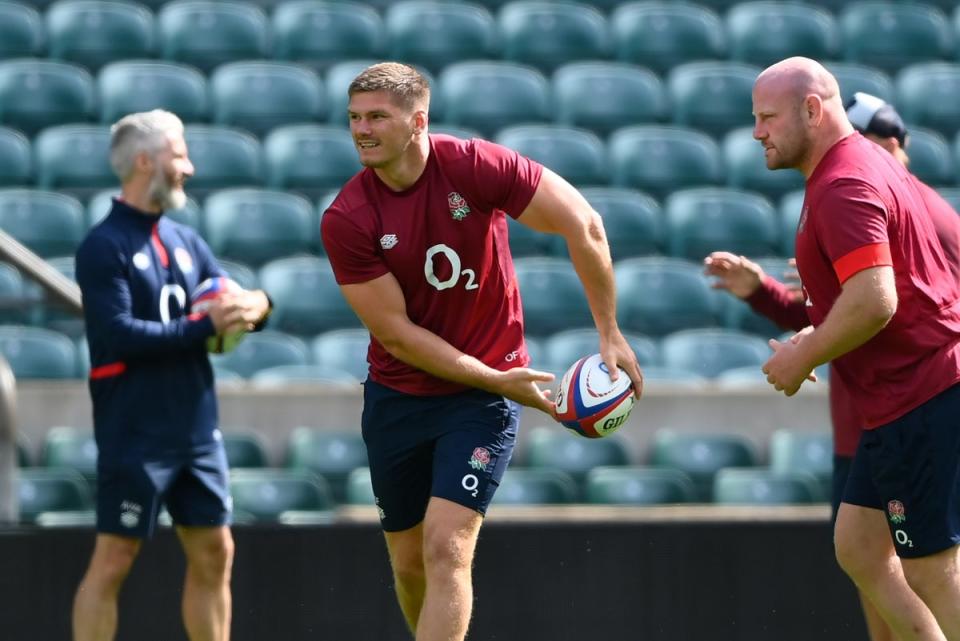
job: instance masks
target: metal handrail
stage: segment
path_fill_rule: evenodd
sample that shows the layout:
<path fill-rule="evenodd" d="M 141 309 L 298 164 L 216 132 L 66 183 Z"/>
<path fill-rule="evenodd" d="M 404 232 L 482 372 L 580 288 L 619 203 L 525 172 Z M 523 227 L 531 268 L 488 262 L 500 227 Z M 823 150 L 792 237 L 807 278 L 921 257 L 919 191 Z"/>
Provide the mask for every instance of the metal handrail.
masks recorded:
<path fill-rule="evenodd" d="M 17 485 L 16 390 L 14 374 L 6 359 L 0 356 L 0 526 L 17 524 L 19 520 L 19 506 Z"/>

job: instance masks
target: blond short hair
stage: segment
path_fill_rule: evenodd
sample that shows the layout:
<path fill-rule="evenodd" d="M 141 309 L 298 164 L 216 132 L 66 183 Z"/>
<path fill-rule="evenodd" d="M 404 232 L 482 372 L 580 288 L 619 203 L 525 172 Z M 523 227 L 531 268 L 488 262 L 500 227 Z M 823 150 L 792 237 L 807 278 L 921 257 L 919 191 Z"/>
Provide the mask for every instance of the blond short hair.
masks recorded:
<path fill-rule="evenodd" d="M 170 132 L 183 134 L 184 126 L 179 117 L 168 111 L 156 109 L 148 112 L 133 113 L 125 116 L 111 126 L 111 139 L 110 162 L 114 172 L 121 181 L 127 180 L 132 174 L 136 158 L 139 153 L 146 153 L 153 156 L 167 145 L 167 137 Z"/>
<path fill-rule="evenodd" d="M 355 77 L 348 89 L 348 96 L 352 96 L 357 93 L 384 91 L 393 96 L 398 104 L 407 109 L 419 107 L 427 110 L 430 99 L 430 85 L 428 80 L 412 66 L 395 62 L 383 62 L 368 67 Z"/>

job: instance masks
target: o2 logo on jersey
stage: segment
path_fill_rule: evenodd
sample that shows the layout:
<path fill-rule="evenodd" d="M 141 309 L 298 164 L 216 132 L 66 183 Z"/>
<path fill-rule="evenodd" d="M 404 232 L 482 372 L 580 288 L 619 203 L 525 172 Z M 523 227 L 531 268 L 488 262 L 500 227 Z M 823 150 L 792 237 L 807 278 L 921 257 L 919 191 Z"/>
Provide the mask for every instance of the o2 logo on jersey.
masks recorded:
<path fill-rule="evenodd" d="M 476 274 L 474 270 L 467 268 L 461 270 L 461 258 L 455 250 L 444 244 L 437 244 L 427 249 L 424 267 L 424 272 L 427 282 L 440 291 L 454 287 L 460 282 L 461 275 L 465 277 L 464 289 L 469 290 L 478 289 L 479 285 L 475 282 Z M 447 279 L 441 281 L 436 274 L 434 268 L 434 258 L 441 254 L 450 262 L 451 274 Z"/>
<path fill-rule="evenodd" d="M 171 302 L 174 301 L 178 304 L 180 312 L 186 308 L 186 294 L 183 288 L 178 284 L 165 284 L 161 289 L 159 296 L 159 311 L 161 320 L 164 324 L 168 324 L 171 320 Z"/>

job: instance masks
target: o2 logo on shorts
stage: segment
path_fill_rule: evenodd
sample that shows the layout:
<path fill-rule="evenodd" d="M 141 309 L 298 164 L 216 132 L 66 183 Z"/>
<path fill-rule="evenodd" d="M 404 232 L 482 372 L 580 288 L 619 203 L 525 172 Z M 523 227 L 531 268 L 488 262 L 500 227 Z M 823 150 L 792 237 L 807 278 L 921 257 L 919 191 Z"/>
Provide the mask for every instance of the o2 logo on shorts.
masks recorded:
<path fill-rule="evenodd" d="M 913 542 L 905 531 L 901 529 L 894 530 L 894 536 L 898 544 L 910 548 L 914 548 Z"/>
<path fill-rule="evenodd" d="M 479 285 L 475 282 L 476 274 L 474 270 L 468 268 L 461 270 L 461 258 L 455 250 L 446 245 L 441 243 L 427 249 L 424 267 L 424 272 L 427 282 L 436 289 L 440 291 L 454 287 L 460 282 L 460 276 L 466 276 L 464 289 L 469 290 L 478 289 Z M 449 261 L 451 268 L 451 275 L 443 281 L 439 280 L 434 269 L 434 257 L 441 254 Z"/>
<path fill-rule="evenodd" d="M 479 478 L 473 474 L 467 474 L 462 479 L 461 484 L 464 489 L 471 493 L 471 494 L 475 499 L 478 495 Z"/>

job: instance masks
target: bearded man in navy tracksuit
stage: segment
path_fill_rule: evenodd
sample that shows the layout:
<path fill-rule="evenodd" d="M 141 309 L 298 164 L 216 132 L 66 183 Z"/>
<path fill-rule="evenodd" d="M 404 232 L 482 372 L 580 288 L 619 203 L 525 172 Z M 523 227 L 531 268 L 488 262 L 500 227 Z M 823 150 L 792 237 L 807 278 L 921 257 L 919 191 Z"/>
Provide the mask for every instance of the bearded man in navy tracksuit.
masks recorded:
<path fill-rule="evenodd" d="M 204 314 L 190 314 L 190 292 L 206 278 L 225 275 L 203 240 L 194 231 L 163 216 L 163 211 L 184 206 L 183 181 L 193 174 L 180 120 L 174 114 L 158 110 L 126 116 L 112 127 L 111 163 L 122 184 L 122 197 L 115 199 L 109 216 L 89 233 L 76 254 L 76 275 L 82 291 L 91 364 L 90 385 L 99 458 L 97 484 L 97 539 L 91 563 L 78 589 L 73 610 L 74 641 L 108 641 L 114 638 L 117 621 L 117 596 L 144 539 L 151 536 L 162 504 L 169 510 L 187 558 L 183 615 L 190 641 L 228 641 L 231 597 L 229 587 L 233 542 L 228 526 L 231 512 L 226 459 L 219 429 L 213 376 L 205 345 L 207 338 L 231 330 L 260 328 L 269 312 L 271 303 L 262 290 L 223 296 Z"/>

